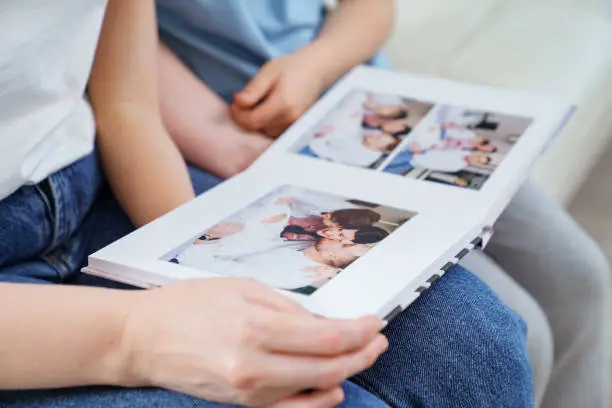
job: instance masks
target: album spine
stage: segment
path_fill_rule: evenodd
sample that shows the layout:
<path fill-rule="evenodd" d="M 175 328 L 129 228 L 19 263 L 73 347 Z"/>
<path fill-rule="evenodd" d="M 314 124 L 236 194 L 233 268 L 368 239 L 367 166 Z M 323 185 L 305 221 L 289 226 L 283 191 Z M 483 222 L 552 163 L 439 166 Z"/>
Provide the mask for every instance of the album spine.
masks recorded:
<path fill-rule="evenodd" d="M 475 250 L 479 250 L 483 248 L 484 240 L 482 236 L 478 236 L 470 242 L 467 246 L 462 249 L 437 272 L 433 274 L 420 286 L 416 290 L 417 293 L 421 294 L 428 290 L 431 286 L 455 266 L 466 256 L 471 252 Z"/>
<path fill-rule="evenodd" d="M 475 250 L 483 250 L 492 234 L 492 229 L 488 227 L 483 229 L 483 233 L 482 233 L 471 241 L 462 249 L 457 254 L 435 273 L 431 274 L 426 281 L 419 286 L 415 291 L 416 293 L 416 297 L 413 301 L 424 293 L 436 282 L 461 261 L 466 256 L 471 252 Z M 403 306 L 398 305 L 385 316 L 383 320 L 389 322 L 404 310 Z"/>

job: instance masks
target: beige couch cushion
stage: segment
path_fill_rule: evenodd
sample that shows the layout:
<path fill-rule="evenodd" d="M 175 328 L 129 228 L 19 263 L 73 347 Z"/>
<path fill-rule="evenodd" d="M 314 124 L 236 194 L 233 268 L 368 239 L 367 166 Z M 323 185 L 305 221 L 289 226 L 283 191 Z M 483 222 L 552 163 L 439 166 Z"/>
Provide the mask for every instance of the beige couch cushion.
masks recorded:
<path fill-rule="evenodd" d="M 473 0 L 482 7 L 466 6 L 466 2 L 437 0 L 433 2 L 422 2 L 418 0 L 399 0 L 398 27 L 388 47 L 393 62 L 400 69 L 480 83 L 514 87 L 555 93 L 573 100 L 579 108 L 573 119 L 540 162 L 536 170 L 536 178 L 561 201 L 567 201 L 586 176 L 612 133 L 612 20 L 609 13 L 609 1 L 597 0 L 530 0 Z M 435 5 L 427 12 L 419 9 L 431 3 Z M 413 13 L 412 3 L 418 12 Z"/>

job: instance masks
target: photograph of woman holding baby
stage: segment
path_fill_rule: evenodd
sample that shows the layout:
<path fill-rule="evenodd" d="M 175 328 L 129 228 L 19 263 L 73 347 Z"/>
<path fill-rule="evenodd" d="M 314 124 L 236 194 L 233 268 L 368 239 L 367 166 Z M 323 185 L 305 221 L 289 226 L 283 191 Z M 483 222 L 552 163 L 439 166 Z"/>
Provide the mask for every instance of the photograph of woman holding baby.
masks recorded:
<path fill-rule="evenodd" d="M 167 259 L 171 262 L 223 276 L 250 277 L 273 287 L 308 294 L 313 293 L 387 237 L 392 232 L 416 214 L 406 211 L 348 199 L 291 186 L 283 186 L 215 225 L 205 229 L 200 235 L 177 250 Z"/>
<path fill-rule="evenodd" d="M 422 118 L 432 108 L 431 104 L 391 95 L 374 94 L 362 91 L 354 91 L 348 95 L 308 134 L 303 138 L 294 149 L 297 153 L 327 161 L 366 168 L 376 169 L 383 163 L 406 138 Z"/>

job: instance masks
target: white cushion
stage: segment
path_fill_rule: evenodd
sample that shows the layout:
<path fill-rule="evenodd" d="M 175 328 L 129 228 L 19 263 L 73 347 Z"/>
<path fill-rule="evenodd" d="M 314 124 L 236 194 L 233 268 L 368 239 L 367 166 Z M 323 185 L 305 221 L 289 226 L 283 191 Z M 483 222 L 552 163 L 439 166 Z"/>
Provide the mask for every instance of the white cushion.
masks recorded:
<path fill-rule="evenodd" d="M 483 24 L 486 24 L 488 16 L 492 15 L 501 3 L 508 0 L 470 0 L 470 7 L 466 6 L 466 2 L 454 0 L 397 0 L 397 7 L 395 32 L 387 46 L 395 65 L 402 67 L 409 67 L 414 72 L 420 72 L 435 73 L 449 61 L 453 59 L 458 49 L 465 43 L 469 41 L 474 33 L 478 33 Z"/>
<path fill-rule="evenodd" d="M 437 16 L 431 15 L 427 21 L 412 22 L 413 16 L 407 17 L 402 14 L 410 11 L 404 6 L 413 0 L 401 0 L 399 23 L 409 21 L 409 26 L 399 25 L 389 45 L 392 61 L 401 69 L 473 82 L 521 88 L 556 93 L 572 99 L 579 107 L 575 116 L 540 162 L 536 170 L 536 178 L 560 201 L 566 202 L 586 176 L 612 133 L 612 59 L 612 20 L 609 13 L 610 1 L 594 0 L 573 1 L 569 0 L 502 0 L 503 4 L 497 1 L 473 0 L 484 5 L 475 12 L 462 1 Z M 432 30 L 442 24 L 439 34 L 432 34 Z M 437 0 L 438 7 L 446 1 Z M 460 19 L 462 11 L 466 19 Z"/>

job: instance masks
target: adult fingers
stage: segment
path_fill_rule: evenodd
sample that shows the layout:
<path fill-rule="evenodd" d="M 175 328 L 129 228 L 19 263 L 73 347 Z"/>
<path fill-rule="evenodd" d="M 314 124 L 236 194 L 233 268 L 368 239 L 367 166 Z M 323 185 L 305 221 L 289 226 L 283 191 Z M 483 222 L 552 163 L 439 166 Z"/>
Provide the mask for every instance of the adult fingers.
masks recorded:
<path fill-rule="evenodd" d="M 256 323 L 261 347 L 272 352 L 318 356 L 335 356 L 352 352 L 363 348 L 373 341 L 382 328 L 382 322 L 379 318 L 372 316 L 351 320 L 345 320 L 318 318 L 311 315 L 307 316 L 290 315 L 285 313 L 273 313 L 262 316 L 262 321 Z"/>
<path fill-rule="evenodd" d="M 247 279 L 241 279 L 241 282 L 244 286 L 245 292 L 245 296 L 247 300 L 256 304 L 261 305 L 278 312 L 307 316 L 311 316 L 311 313 L 296 302 L 270 288 L 265 285 L 253 280 Z"/>
<path fill-rule="evenodd" d="M 333 408 L 340 404 L 344 399 L 344 393 L 341 387 L 336 387 L 329 390 L 324 390 L 301 394 L 284 400 L 270 406 L 272 408 Z"/>
<path fill-rule="evenodd" d="M 378 335 L 372 342 L 362 349 L 355 352 L 335 357 L 302 357 L 285 354 L 270 354 L 262 356 L 262 360 L 257 368 L 253 368 L 253 378 L 249 378 L 249 372 L 241 373 L 246 377 L 242 380 L 255 383 L 264 388 L 271 386 L 276 387 L 302 389 L 328 389 L 336 386 L 345 380 L 371 367 L 378 358 L 388 348 L 388 343 L 384 335 Z"/>

